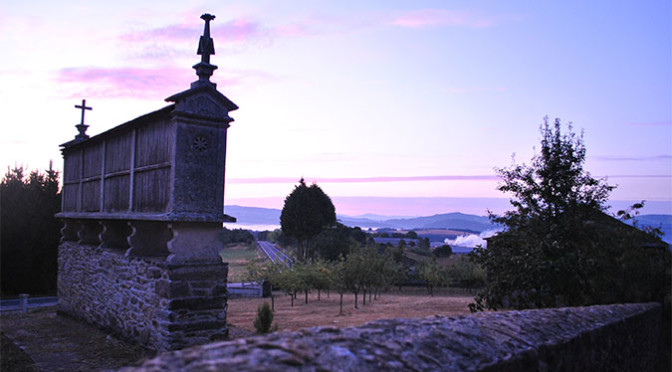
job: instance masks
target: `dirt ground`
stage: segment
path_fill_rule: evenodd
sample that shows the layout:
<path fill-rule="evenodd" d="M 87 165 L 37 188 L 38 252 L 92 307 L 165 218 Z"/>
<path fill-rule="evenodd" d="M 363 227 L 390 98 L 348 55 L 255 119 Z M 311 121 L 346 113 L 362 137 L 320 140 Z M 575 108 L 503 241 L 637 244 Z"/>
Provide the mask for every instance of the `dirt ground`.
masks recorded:
<path fill-rule="evenodd" d="M 359 309 L 354 309 L 354 295 L 350 293 L 344 294 L 343 305 L 343 316 L 339 315 L 339 294 L 333 292 L 328 296 L 323 291 L 320 302 L 317 298 L 317 291 L 310 292 L 306 306 L 304 294 L 299 294 L 292 308 L 290 297 L 280 292 L 275 292 L 275 302 L 274 321 L 278 326 L 278 330 L 296 330 L 300 328 L 319 326 L 327 326 L 344 327 L 361 325 L 378 319 L 426 317 L 436 315 L 462 315 L 469 314 L 468 303 L 473 301 L 473 295 L 460 290 L 442 290 L 433 297 L 429 296 L 424 288 L 404 288 L 402 292 L 394 291 L 382 294 L 378 299 L 373 299 L 370 303 L 367 295 L 367 304 L 363 305 L 360 293 L 358 304 Z M 254 332 L 253 322 L 256 316 L 257 308 L 265 301 L 272 303 L 270 298 L 237 298 L 228 300 L 228 309 L 227 320 L 230 325 L 239 329 Z"/>
<path fill-rule="evenodd" d="M 128 365 L 137 364 L 139 360 L 153 356 L 154 352 L 122 341 L 95 327 L 55 313 L 55 308 L 47 308 L 26 313 L 3 313 L 0 317 L 1 342 L 0 347 L 0 371 L 70 371 L 113 370 Z M 324 292 L 318 302 L 316 291 L 309 294 L 309 303 L 305 305 L 303 294 L 299 295 L 292 308 L 290 297 L 280 292 L 275 293 L 274 323 L 278 325 L 278 330 L 296 330 L 300 328 L 319 326 L 330 326 L 343 327 L 360 325 L 377 319 L 423 317 L 435 315 L 454 315 L 469 314 L 467 306 L 474 296 L 461 290 L 442 290 L 433 297 L 428 296 L 423 288 L 404 288 L 402 292 L 396 291 L 385 293 L 363 306 L 361 294 L 359 298 L 359 309 L 354 309 L 354 295 L 345 293 L 343 304 L 344 315 L 339 316 L 339 295 L 333 292 L 328 296 Z M 228 318 L 230 338 L 235 339 L 254 334 L 253 322 L 259 305 L 266 301 L 270 302 L 270 298 L 235 298 L 228 301 Z"/>

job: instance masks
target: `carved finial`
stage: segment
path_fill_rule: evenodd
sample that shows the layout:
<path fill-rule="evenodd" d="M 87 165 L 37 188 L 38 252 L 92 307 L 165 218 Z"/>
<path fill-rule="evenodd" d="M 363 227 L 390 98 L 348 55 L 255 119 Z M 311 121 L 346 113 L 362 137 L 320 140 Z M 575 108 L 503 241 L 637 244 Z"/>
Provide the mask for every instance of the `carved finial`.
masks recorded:
<path fill-rule="evenodd" d="M 204 32 L 200 39 L 197 54 L 202 56 L 201 62 L 209 64 L 210 62 L 210 55 L 215 54 L 214 45 L 213 39 L 210 36 L 210 27 L 209 25 L 210 21 L 215 19 L 215 16 L 207 13 L 199 17 L 205 21 Z"/>
<path fill-rule="evenodd" d="M 199 76 L 199 80 L 191 84 L 191 88 L 195 88 L 201 86 L 214 86 L 216 85 L 208 80 L 218 66 L 210 64 L 210 55 L 215 54 L 213 39 L 210 36 L 210 21 L 215 19 L 215 16 L 207 13 L 200 16 L 205 22 L 203 35 L 200 38 L 197 54 L 202 56 L 201 58 L 201 62 L 192 67 L 196 70 L 196 74 Z"/>
<path fill-rule="evenodd" d="M 81 105 L 75 105 L 75 108 L 81 109 L 81 120 L 80 124 L 76 125 L 76 127 L 79 132 L 80 133 L 75 136 L 75 140 L 78 141 L 84 140 L 90 138 L 85 132 L 89 126 L 85 124 L 85 110 L 92 110 L 92 107 L 86 107 L 86 99 L 83 99 Z"/>

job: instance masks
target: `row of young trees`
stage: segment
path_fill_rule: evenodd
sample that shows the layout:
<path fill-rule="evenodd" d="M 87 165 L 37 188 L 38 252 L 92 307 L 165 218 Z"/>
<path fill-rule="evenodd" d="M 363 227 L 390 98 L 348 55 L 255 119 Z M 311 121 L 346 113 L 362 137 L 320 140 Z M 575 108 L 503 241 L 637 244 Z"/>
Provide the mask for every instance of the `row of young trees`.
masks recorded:
<path fill-rule="evenodd" d="M 275 263 L 267 262 L 263 264 L 256 262 L 250 263 L 247 268 L 248 273 L 244 280 L 261 282 L 266 281 L 271 283 L 274 288 L 283 290 L 285 294 L 291 297 L 291 307 L 300 294 L 304 294 L 306 304 L 308 301 L 308 293 L 315 290 L 320 301 L 322 291 L 336 291 L 339 295 L 339 314 L 342 314 L 343 295 L 351 292 L 354 296 L 354 308 L 359 308 L 360 293 L 363 306 L 373 298 L 377 298 L 381 292 L 395 285 L 402 285 L 412 279 L 427 286 L 428 294 L 433 296 L 436 288 L 457 287 L 469 290 L 482 287 L 486 280 L 485 270 L 466 256 L 457 256 L 445 265 L 440 265 L 435 258 L 419 263 L 415 274 L 409 274 L 408 269 L 390 253 L 381 253 L 376 245 L 361 246 L 353 242 L 349 254 L 332 261 L 320 259 L 304 262 L 298 261 L 291 264 L 284 262 Z"/>
<path fill-rule="evenodd" d="M 312 290 L 316 290 L 320 301 L 321 291 L 336 291 L 340 297 L 339 313 L 342 314 L 344 294 L 351 293 L 355 295 L 355 308 L 359 308 L 359 295 L 361 294 L 362 302 L 365 306 L 367 294 L 370 302 L 372 297 L 377 297 L 381 291 L 388 288 L 403 279 L 405 275 L 405 269 L 388 254 L 380 254 L 375 246 L 362 247 L 353 244 L 351 252 L 346 257 L 340 256 L 338 260 L 330 261 L 319 259 L 304 262 L 298 261 L 291 264 L 285 262 L 260 264 L 256 262 L 248 264 L 248 275 L 246 279 L 259 282 L 266 281 L 270 282 L 274 287 L 282 289 L 291 299 L 291 307 L 300 292 L 305 295 L 305 303 L 308 303 L 308 293 Z M 271 294 L 272 302 L 274 308 L 274 299 Z"/>

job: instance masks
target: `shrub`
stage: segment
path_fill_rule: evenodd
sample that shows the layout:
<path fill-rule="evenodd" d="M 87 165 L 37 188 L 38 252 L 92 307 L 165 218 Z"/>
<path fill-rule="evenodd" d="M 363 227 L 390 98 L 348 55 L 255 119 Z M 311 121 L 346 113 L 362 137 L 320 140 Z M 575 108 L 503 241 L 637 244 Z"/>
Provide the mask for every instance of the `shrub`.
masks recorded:
<path fill-rule="evenodd" d="M 273 312 L 268 302 L 264 302 L 263 305 L 259 305 L 257 312 L 257 316 L 253 323 L 253 324 L 258 334 L 265 334 L 277 330 L 277 323 L 273 328 L 271 327 L 273 320 Z"/>

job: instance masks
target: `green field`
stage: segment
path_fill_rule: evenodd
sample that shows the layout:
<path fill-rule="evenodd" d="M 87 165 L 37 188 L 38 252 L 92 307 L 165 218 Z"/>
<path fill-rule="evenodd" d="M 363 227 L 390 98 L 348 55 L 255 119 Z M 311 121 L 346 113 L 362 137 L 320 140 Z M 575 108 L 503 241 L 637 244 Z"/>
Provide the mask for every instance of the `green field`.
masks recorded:
<path fill-rule="evenodd" d="M 260 252 L 255 244 L 249 246 L 244 244 L 239 244 L 228 246 L 219 253 L 223 261 L 229 263 L 228 282 L 234 282 L 241 281 L 242 275 L 243 277 L 246 271 L 245 266 L 251 261 L 256 260 L 261 258 Z"/>

